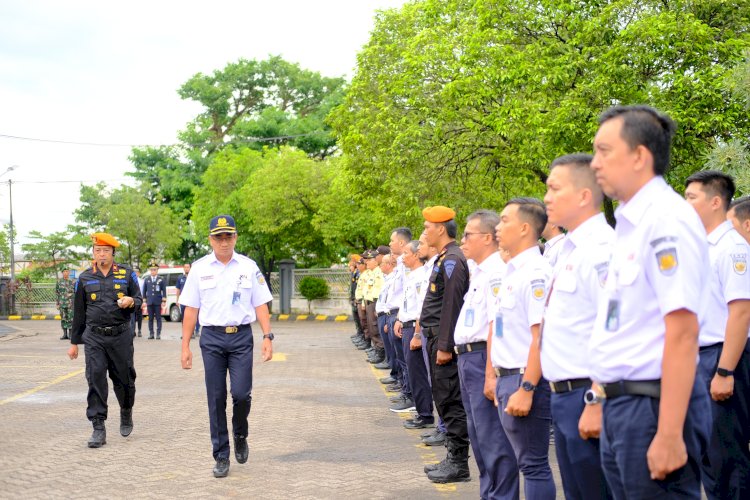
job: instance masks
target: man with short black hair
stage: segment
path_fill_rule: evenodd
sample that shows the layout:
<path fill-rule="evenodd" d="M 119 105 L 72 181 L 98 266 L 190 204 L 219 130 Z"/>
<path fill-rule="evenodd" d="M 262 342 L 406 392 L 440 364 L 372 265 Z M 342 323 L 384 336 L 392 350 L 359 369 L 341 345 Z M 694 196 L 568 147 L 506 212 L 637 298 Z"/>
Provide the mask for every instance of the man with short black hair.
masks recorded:
<path fill-rule="evenodd" d="M 551 270 L 548 261 L 541 254 L 537 241 L 548 221 L 544 204 L 533 198 L 520 197 L 509 200 L 500 215 L 500 221 L 496 228 L 496 235 L 500 248 L 506 250 L 510 257 L 500 290 L 496 298 L 492 316 L 491 354 L 487 363 L 487 373 L 493 370 L 497 378 L 495 397 L 501 422 L 515 453 L 519 469 L 524 476 L 524 492 L 528 499 L 547 499 L 555 497 L 556 491 L 548 459 L 550 427 L 550 386 L 542 376 L 539 349 L 540 327 Z"/>
<path fill-rule="evenodd" d="M 700 498 L 700 464 L 709 426 L 710 404 L 705 385 L 695 378 L 698 354 L 698 334 L 705 316 L 708 293 L 706 270 L 710 267 L 705 231 L 694 209 L 667 184 L 663 177 L 669 166 L 671 144 L 676 126 L 669 117 L 648 106 L 617 106 L 602 113 L 594 142 L 594 157 L 591 165 L 604 194 L 621 202 L 615 212 L 616 235 L 604 293 L 601 298 L 589 346 L 590 377 L 602 388 L 603 393 L 587 393 L 591 402 L 603 397 L 603 420 L 600 445 L 604 474 L 615 498 L 678 496 Z"/>
<path fill-rule="evenodd" d="M 727 211 L 735 190 L 733 178 L 722 172 L 709 170 L 694 173 L 685 180 L 685 197 L 699 215 L 707 234 L 711 267 L 709 283 L 710 291 L 709 308 L 705 322 L 699 333 L 699 357 L 698 374 L 703 380 L 712 398 L 712 436 L 702 462 L 702 480 L 704 489 L 709 499 L 750 498 L 750 405 L 750 343 L 748 336 L 750 329 L 750 275 L 747 271 L 748 256 L 750 252 L 747 242 L 740 236 L 727 219 Z"/>
<path fill-rule="evenodd" d="M 733 201 L 727 214 L 727 218 L 732 224 L 736 231 L 750 244 L 750 196 L 745 196 Z"/>
<path fill-rule="evenodd" d="M 547 180 L 547 191 L 544 200 L 550 225 L 561 226 L 568 230 L 567 236 L 560 243 L 547 298 L 541 332 L 541 365 L 544 378 L 548 380 L 552 390 L 550 406 L 555 439 L 555 447 L 565 497 L 586 500 L 597 500 L 609 497 L 600 462 L 599 436 L 601 427 L 601 404 L 584 405 L 584 393 L 592 387 L 589 372 L 587 354 L 588 344 L 594 325 L 599 297 L 602 293 L 611 255 L 614 232 L 601 212 L 603 194 L 590 167 L 592 155 L 579 153 L 559 157 L 552 162 Z"/>

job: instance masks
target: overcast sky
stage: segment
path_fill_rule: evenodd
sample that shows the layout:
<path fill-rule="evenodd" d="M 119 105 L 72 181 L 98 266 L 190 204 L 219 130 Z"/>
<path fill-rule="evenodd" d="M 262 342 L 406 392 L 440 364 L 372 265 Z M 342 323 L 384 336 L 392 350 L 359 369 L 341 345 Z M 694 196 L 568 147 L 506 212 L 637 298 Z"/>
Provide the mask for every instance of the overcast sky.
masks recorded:
<path fill-rule="evenodd" d="M 128 2 L 31 0 L 0 2 L 0 135 L 95 144 L 175 144 L 177 132 L 201 110 L 195 103 L 180 100 L 176 91 L 189 78 L 198 72 L 209 73 L 239 59 L 264 59 L 271 53 L 327 76 L 352 76 L 358 51 L 368 40 L 376 10 L 401 6 L 405 0 L 277 0 L 270 2 L 231 0 L 197 1 L 132 0 Z M 13 216 L 19 241 L 24 242 L 29 231 L 38 230 L 45 234 L 62 230 L 73 221 L 73 211 L 78 207 L 80 184 L 104 181 L 114 187 L 130 180 L 123 174 L 132 168 L 128 160 L 130 146 L 83 146 L 0 137 L 0 173 L 17 164 L 16 170 L 0 176 L 0 222 L 9 222 L 8 179 L 12 180 Z"/>

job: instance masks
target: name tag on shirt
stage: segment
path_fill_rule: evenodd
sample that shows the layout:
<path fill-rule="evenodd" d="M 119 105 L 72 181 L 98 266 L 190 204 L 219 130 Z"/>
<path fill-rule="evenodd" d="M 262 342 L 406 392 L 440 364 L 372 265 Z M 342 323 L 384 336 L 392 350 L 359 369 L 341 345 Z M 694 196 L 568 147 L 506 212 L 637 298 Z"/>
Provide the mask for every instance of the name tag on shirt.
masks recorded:
<path fill-rule="evenodd" d="M 503 336 L 503 315 L 499 312 L 497 312 L 495 316 L 494 327 L 494 334 L 496 338 L 502 338 Z"/>
<path fill-rule="evenodd" d="M 470 308 L 466 310 L 466 311 L 464 319 L 464 326 L 467 327 L 473 327 L 474 321 L 474 308 Z"/>

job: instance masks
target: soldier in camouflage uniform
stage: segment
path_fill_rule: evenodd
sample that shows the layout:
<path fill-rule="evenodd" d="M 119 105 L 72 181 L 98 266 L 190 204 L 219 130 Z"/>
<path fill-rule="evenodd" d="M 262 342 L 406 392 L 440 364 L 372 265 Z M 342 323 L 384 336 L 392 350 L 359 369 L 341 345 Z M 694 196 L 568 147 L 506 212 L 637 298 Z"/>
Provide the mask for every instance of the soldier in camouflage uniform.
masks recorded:
<path fill-rule="evenodd" d="M 69 270 L 65 269 L 62 273 L 63 278 L 57 282 L 56 289 L 56 300 L 57 306 L 60 312 L 63 335 L 60 339 L 63 340 L 69 339 L 69 331 L 72 327 L 73 319 L 73 305 L 75 290 L 75 282 L 69 278 Z"/>

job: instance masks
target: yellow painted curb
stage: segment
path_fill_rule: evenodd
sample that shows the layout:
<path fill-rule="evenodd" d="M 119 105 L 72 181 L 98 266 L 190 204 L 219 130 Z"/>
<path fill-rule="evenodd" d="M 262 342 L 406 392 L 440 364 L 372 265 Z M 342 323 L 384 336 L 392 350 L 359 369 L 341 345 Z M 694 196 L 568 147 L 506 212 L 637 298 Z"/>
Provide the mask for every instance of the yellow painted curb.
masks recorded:
<path fill-rule="evenodd" d="M 12 316 L 8 316 L 8 320 L 21 320 L 22 318 L 22 316 L 14 315 L 10 315 Z"/>
<path fill-rule="evenodd" d="M 328 317 L 327 315 L 316 315 L 315 318 L 316 321 L 326 321 Z"/>
<path fill-rule="evenodd" d="M 334 321 L 338 321 L 339 322 L 348 320 L 348 316 L 346 315 L 339 315 L 334 318 Z"/>
<path fill-rule="evenodd" d="M 32 315 L 31 318 L 33 320 L 45 320 L 47 316 L 45 315 Z"/>
<path fill-rule="evenodd" d="M 278 319 L 281 320 L 288 320 L 290 316 L 289 314 L 279 314 Z"/>
<path fill-rule="evenodd" d="M 296 319 L 298 321 L 307 320 L 308 316 L 309 315 L 298 315 Z"/>

